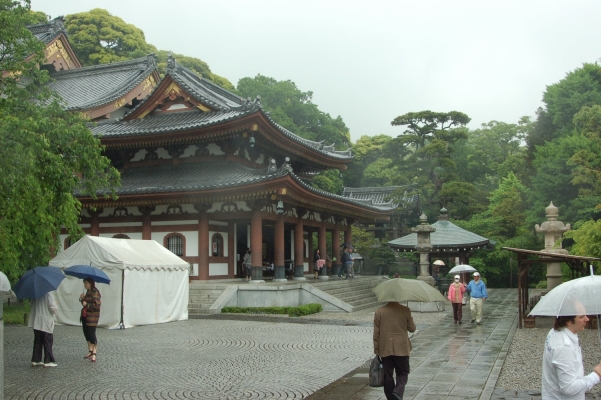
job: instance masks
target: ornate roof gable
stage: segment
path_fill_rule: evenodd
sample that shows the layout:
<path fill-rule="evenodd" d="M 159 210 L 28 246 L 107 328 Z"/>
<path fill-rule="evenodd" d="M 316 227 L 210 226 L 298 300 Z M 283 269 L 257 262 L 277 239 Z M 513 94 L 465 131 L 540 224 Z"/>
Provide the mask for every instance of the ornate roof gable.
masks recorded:
<path fill-rule="evenodd" d="M 46 58 L 45 65 L 53 65 L 55 71 L 68 70 L 81 68 L 82 66 L 70 45 L 62 17 L 58 17 L 45 23 L 33 25 L 27 27 L 35 37 L 46 44 Z"/>
<path fill-rule="evenodd" d="M 92 119 L 110 116 L 110 113 L 128 105 L 132 106 L 147 96 L 156 85 L 159 78 L 155 56 L 151 55 L 127 61 L 81 68 L 75 70 L 54 72 L 50 74 L 52 81 L 47 85 L 66 101 L 67 110 L 85 112 Z"/>
<path fill-rule="evenodd" d="M 177 64 L 174 58 L 169 55 L 165 77 L 150 95 L 129 113 L 123 120 L 130 120 L 142 118 L 155 111 L 182 111 L 196 108 L 204 112 L 229 111 L 240 108 L 243 103 L 243 99 L 199 76 L 187 68 Z"/>

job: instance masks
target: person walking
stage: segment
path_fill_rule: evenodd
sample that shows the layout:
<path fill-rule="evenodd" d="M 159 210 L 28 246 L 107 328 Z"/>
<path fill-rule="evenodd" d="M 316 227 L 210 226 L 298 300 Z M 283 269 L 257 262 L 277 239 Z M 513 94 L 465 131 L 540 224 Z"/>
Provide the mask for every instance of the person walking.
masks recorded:
<path fill-rule="evenodd" d="M 337 277 L 341 279 L 342 275 L 346 270 L 347 249 L 346 247 L 345 247 L 344 246 L 340 259 L 340 269 L 339 269 Z"/>
<path fill-rule="evenodd" d="M 454 324 L 462 324 L 462 317 L 463 295 L 465 291 L 465 284 L 460 281 L 460 276 L 455 274 L 454 278 L 454 282 L 450 286 L 448 292 L 448 299 L 451 301 L 453 309 Z"/>
<path fill-rule="evenodd" d="M 346 278 L 344 279 L 355 279 L 353 267 L 353 261 L 352 250 L 350 246 L 346 248 L 346 256 L 345 260 L 346 272 Z"/>
<path fill-rule="evenodd" d="M 480 274 L 477 272 L 473 272 L 473 280 L 468 283 L 466 290 L 470 295 L 470 299 L 471 323 L 477 322 L 477 325 L 481 325 L 482 316 L 483 308 L 483 303 L 488 297 L 486 286 L 484 282 L 480 278 Z"/>
<path fill-rule="evenodd" d="M 585 376 L 581 351 L 577 334 L 585 329 L 585 324 L 589 319 L 584 313 L 580 315 L 555 317 L 554 326 L 549 332 L 546 338 L 543 353 L 542 388 L 542 400 L 584 400 L 586 391 L 601 382 L 601 363 L 594 367 L 593 371 Z"/>
<path fill-rule="evenodd" d="M 402 400 L 410 371 L 409 356 L 412 347 L 408 336 L 408 332 L 415 332 L 416 326 L 412 318 L 411 311 L 408 307 L 402 305 L 397 302 L 388 302 L 386 305 L 376 310 L 374 318 L 374 328 L 373 335 L 374 353 L 381 358 L 384 371 L 384 392 L 387 400 Z M 396 384 L 392 374 L 396 372 Z"/>
<path fill-rule="evenodd" d="M 50 292 L 37 299 L 32 300 L 30 306 L 30 312 L 28 326 L 34 329 L 34 339 L 33 352 L 31 362 L 33 366 L 56 367 L 57 365 L 52 351 L 53 343 L 54 315 L 58 310 L 53 294 Z M 42 362 L 42 352 L 44 357 Z"/>
<path fill-rule="evenodd" d="M 319 249 L 316 249 L 314 253 L 313 260 L 313 265 L 314 279 L 317 279 L 318 277 L 319 272 L 320 268 L 318 265 L 318 263 L 321 258 Z"/>
<path fill-rule="evenodd" d="M 247 248 L 246 252 L 243 258 L 243 268 L 245 269 L 246 279 L 248 281 L 252 280 L 251 279 L 252 262 L 251 255 L 251 248 Z"/>
<path fill-rule="evenodd" d="M 95 281 L 91 278 L 85 278 L 83 282 L 86 290 L 86 294 L 81 294 L 79 299 L 82 305 L 80 320 L 82 322 L 83 332 L 87 342 L 88 348 L 88 353 L 83 359 L 89 359 L 92 363 L 96 363 L 97 349 L 96 327 L 97 327 L 100 315 L 101 299 L 101 294 L 95 286 Z"/>

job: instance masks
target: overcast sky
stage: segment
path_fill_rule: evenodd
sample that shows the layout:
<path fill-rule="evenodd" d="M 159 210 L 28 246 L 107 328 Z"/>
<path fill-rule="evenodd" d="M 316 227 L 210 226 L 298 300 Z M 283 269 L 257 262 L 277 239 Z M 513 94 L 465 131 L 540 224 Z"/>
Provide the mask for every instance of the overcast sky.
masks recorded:
<path fill-rule="evenodd" d="M 389 124 L 395 117 L 411 111 L 462 111 L 472 118 L 471 129 L 491 120 L 515 123 L 524 115 L 534 116 L 546 86 L 556 82 L 585 62 L 596 62 L 601 56 L 601 1 L 510 0 L 492 1 L 310 0 L 179 0 L 159 1 L 137 0 L 32 0 L 32 9 L 45 12 L 53 17 L 103 8 L 143 30 L 147 41 L 160 49 L 199 58 L 208 63 L 213 72 L 226 78 L 236 85 L 239 79 L 259 74 L 281 80 L 291 80 L 303 91 L 313 91 L 313 103 L 334 117 L 340 115 L 350 130 L 353 142 L 363 135 L 386 134 L 394 137 L 403 131 L 403 127 L 393 127 Z"/>

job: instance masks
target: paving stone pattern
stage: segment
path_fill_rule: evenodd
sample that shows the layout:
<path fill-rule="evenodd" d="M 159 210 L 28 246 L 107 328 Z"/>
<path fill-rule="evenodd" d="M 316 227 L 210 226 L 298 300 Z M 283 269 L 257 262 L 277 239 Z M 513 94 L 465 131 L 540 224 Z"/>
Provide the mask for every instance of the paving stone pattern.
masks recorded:
<path fill-rule="evenodd" d="M 186 321 L 120 330 L 98 329 L 99 348 L 97 364 L 82 359 L 88 350 L 80 327 L 55 326 L 54 352 L 58 368 L 31 367 L 30 359 L 33 342 L 32 328 L 9 326 L 5 327 L 5 399 L 261 399 L 297 399 L 304 398 L 363 364 L 372 352 L 371 327 L 242 321 L 191 320 Z"/>

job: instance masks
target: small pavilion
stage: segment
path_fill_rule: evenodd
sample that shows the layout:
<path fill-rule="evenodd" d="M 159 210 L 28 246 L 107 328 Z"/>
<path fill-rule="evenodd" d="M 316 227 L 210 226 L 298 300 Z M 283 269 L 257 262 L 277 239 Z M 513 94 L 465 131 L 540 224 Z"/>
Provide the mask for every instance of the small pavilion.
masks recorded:
<path fill-rule="evenodd" d="M 457 258 L 460 264 L 469 264 L 469 258 L 474 250 L 485 249 L 492 249 L 495 243 L 486 238 L 461 228 L 449 221 L 448 211 L 446 208 L 442 208 L 437 222 L 431 225 L 435 230 L 430 235 L 430 241 L 431 249 L 429 252 L 430 260 L 435 259 L 442 259 L 448 266 L 449 260 Z M 390 247 L 400 252 L 416 252 L 418 242 L 417 233 L 412 233 L 387 243 Z"/>

